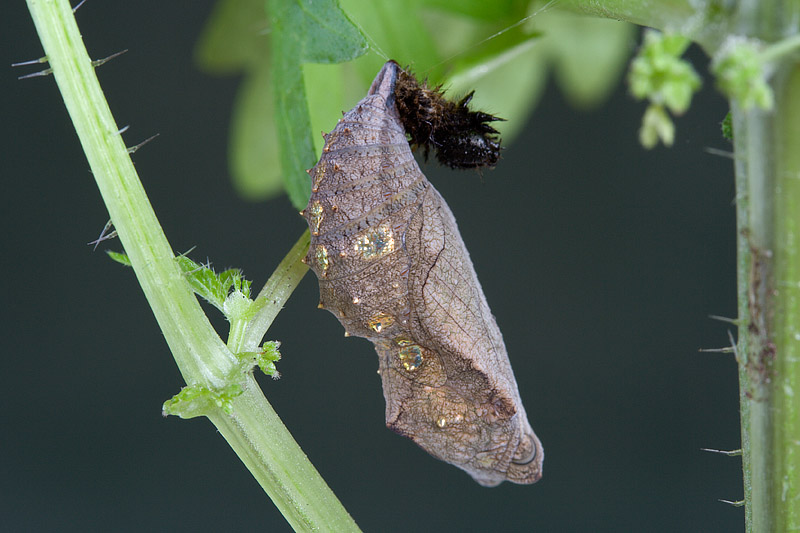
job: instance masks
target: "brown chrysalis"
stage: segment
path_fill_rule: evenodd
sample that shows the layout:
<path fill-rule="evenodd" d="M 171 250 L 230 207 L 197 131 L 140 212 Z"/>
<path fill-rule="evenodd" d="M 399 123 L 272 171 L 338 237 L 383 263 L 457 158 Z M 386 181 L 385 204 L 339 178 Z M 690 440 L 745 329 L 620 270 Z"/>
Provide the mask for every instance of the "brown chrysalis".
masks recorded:
<path fill-rule="evenodd" d="M 397 433 L 409 437 L 429 453 L 468 472 L 481 485 L 494 486 L 505 480 L 528 485 L 542 476 L 543 450 L 527 419 L 500 332 L 490 310 L 450 209 L 421 171 L 411 154 L 406 129 L 398 112 L 397 82 L 406 74 L 391 60 L 379 71 L 366 97 L 344 116 L 326 138 L 321 159 L 311 171 L 312 195 L 304 212 L 312 237 L 306 260 L 319 278 L 320 305 L 337 316 L 348 334 L 370 339 L 377 352 L 386 405 L 386 425 Z M 478 117 L 477 127 L 464 133 L 463 138 L 491 137 L 491 133 L 480 129 L 489 119 Z M 466 100 L 455 105 L 466 110 Z"/>

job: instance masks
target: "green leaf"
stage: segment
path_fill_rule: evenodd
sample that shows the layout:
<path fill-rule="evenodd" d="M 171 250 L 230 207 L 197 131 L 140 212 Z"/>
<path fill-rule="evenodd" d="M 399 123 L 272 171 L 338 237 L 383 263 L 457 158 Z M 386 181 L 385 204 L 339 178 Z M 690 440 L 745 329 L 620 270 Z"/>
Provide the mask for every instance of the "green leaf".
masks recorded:
<path fill-rule="evenodd" d="M 200 67 L 208 72 L 220 74 L 230 74 L 239 72 L 248 66 L 262 63 L 268 52 L 268 25 L 264 0 L 218 0 L 202 32 L 195 49 L 195 60 Z"/>
<path fill-rule="evenodd" d="M 268 341 L 263 344 L 261 351 L 257 354 L 256 363 L 262 371 L 264 373 L 276 379 L 280 376 L 279 375 L 274 363 L 281 359 L 281 355 L 279 351 L 280 343 L 279 341 Z"/>
<path fill-rule="evenodd" d="M 323 65 L 323 64 L 308 64 L 303 65 L 304 81 L 307 91 L 307 96 L 310 110 L 311 130 L 316 155 L 321 153 L 324 142 L 322 134 L 330 131 L 335 125 L 338 119 L 342 117 L 342 111 L 351 108 L 353 103 L 344 103 L 344 68 L 342 64 Z"/>
<path fill-rule="evenodd" d="M 670 146 L 674 143 L 675 127 L 673 121 L 663 106 L 655 104 L 651 104 L 645 112 L 639 134 L 641 144 L 647 149 L 651 149 L 657 145 L 660 140 L 666 146 Z"/>
<path fill-rule="evenodd" d="M 231 170 L 238 191 L 250 199 L 265 199 L 277 193 L 283 183 L 295 208 L 304 208 L 309 194 L 309 181 L 304 171 L 315 164 L 323 143 L 320 132 L 332 129 L 343 111 L 352 107 L 364 94 L 367 86 L 387 58 L 393 58 L 433 84 L 444 83 L 451 99 L 476 90 L 473 106 L 510 120 L 497 125 L 507 143 L 523 125 L 545 86 L 548 65 L 553 63 L 562 86 L 574 103 L 585 106 L 602 99 L 615 83 L 627 49 L 629 26 L 534 10 L 541 8 L 519 0 L 504 0 L 488 3 L 482 0 L 341 0 L 341 10 L 333 0 L 309 3 L 283 0 L 269 0 L 268 11 L 271 43 L 268 47 L 251 29 L 258 25 L 235 11 L 230 0 L 221 0 L 216 26 L 209 25 L 199 50 L 211 50 L 208 63 L 219 64 L 230 53 L 229 64 L 244 66 L 248 72 L 237 99 L 231 131 Z M 368 39 L 373 52 L 346 64 L 330 64 L 363 53 Z M 259 20 L 251 0 L 241 9 Z"/>
<path fill-rule="evenodd" d="M 543 91 L 546 79 L 545 63 L 538 47 L 538 36 L 532 36 L 512 47 L 490 56 L 485 56 L 477 63 L 454 73 L 445 83 L 450 98 L 475 91 L 470 107 L 482 110 L 507 120 L 492 124 L 503 135 L 503 142 L 507 144 L 525 124 L 527 116 L 538 100 Z"/>
<path fill-rule="evenodd" d="M 250 298 L 250 293 L 251 281 L 244 278 L 241 269 L 234 268 L 225 270 L 218 275 L 219 280 L 226 293 L 232 289 L 235 291 L 241 292 L 246 298 Z"/>
<path fill-rule="evenodd" d="M 249 70 L 240 87 L 234 105 L 229 144 L 229 158 L 234 186 L 243 197 L 252 200 L 265 200 L 275 196 L 283 191 L 283 182 L 281 178 L 279 143 L 275 121 L 273 87 L 269 76 L 270 68 L 265 56 L 258 65 Z"/>
<path fill-rule="evenodd" d="M 193 418 L 199 416 L 206 416 L 218 408 L 228 414 L 233 413 L 232 400 L 243 393 L 242 386 L 235 382 L 215 391 L 203 386 L 186 386 L 177 394 L 163 404 L 162 409 L 163 416 L 173 415 L 185 419 Z"/>
<path fill-rule="evenodd" d="M 478 20 L 494 22 L 507 21 L 510 13 L 514 13 L 525 9 L 526 3 L 518 0 L 426 0 L 425 6 L 429 8 L 434 8 L 469 17 Z M 519 19 L 520 15 L 515 17 Z"/>
<path fill-rule="evenodd" d="M 646 98 L 655 105 L 667 107 L 672 113 L 681 114 L 688 109 L 692 96 L 701 86 L 700 78 L 689 63 L 681 57 L 691 41 L 680 35 L 668 35 L 649 29 L 645 34 L 643 44 L 636 57 L 631 63 L 629 78 L 631 93 L 638 99 Z"/>
<path fill-rule="evenodd" d="M 233 290 L 226 298 L 223 305 L 223 311 L 227 319 L 232 323 L 243 322 L 242 326 L 246 326 L 246 322 L 249 317 L 253 301 L 240 290 Z"/>
<path fill-rule="evenodd" d="M 723 137 L 729 141 L 733 141 L 733 136 L 734 134 L 733 129 L 732 116 L 730 110 L 724 118 L 721 124 L 721 129 Z"/>
<path fill-rule="evenodd" d="M 720 48 L 712 63 L 712 70 L 716 76 L 718 88 L 729 98 L 735 98 L 745 111 L 755 106 L 765 110 L 773 109 L 774 101 L 774 96 L 766 79 L 767 65 L 763 58 L 760 50 L 762 45 L 758 41 L 737 36 L 729 38 Z"/>
<path fill-rule="evenodd" d="M 547 49 L 554 67 L 554 73 L 559 85 L 574 106 L 585 108 L 596 106 L 605 101 L 618 84 L 630 54 L 630 46 L 635 34 L 635 26 L 624 22 L 588 17 L 560 11 L 554 10 L 543 14 L 534 20 L 536 26 L 546 31 L 543 44 Z"/>
<path fill-rule="evenodd" d="M 306 172 L 317 162 L 310 133 L 311 125 L 301 67 L 282 46 L 275 46 L 272 60 L 273 84 L 275 103 L 275 121 L 278 134 L 282 179 L 290 200 L 294 207 L 299 210 L 306 206 L 310 192 L 310 182 Z"/>
<path fill-rule="evenodd" d="M 315 163 L 316 159 L 310 132 L 311 123 L 301 65 L 306 62 L 331 63 L 350 60 L 366 52 L 366 41 L 363 35 L 348 19 L 333 0 L 318 0 L 310 4 L 298 1 L 270 0 L 268 14 L 272 29 L 272 80 L 276 111 L 276 122 L 280 147 L 282 175 L 291 202 L 298 210 L 306 206 L 310 192 L 310 184 L 305 171 Z"/>
<path fill-rule="evenodd" d="M 334 63 L 352 60 L 366 52 L 367 44 L 364 36 L 341 9 L 335 0 L 270 0 L 268 15 L 272 24 L 273 44 L 295 49 L 299 55 L 294 58 L 300 63 Z"/>
<path fill-rule="evenodd" d="M 279 349 L 281 343 L 278 341 L 266 341 L 260 349 L 256 352 L 242 352 L 236 354 L 240 363 L 237 373 L 250 373 L 256 365 L 261 369 L 263 373 L 275 379 L 279 379 L 280 373 L 277 371 L 275 363 L 281 359 L 281 355 Z M 237 377 L 234 373 L 233 378 Z"/>
<path fill-rule="evenodd" d="M 401 66 L 411 65 L 415 69 L 430 74 L 429 69 L 441 61 L 431 34 L 421 18 L 420 7 L 424 3 L 417 0 L 408 0 L 400 2 L 396 0 L 341 0 L 342 8 L 351 15 L 358 25 L 369 38 L 370 46 L 378 53 L 368 55 L 356 65 L 363 82 L 369 83 L 387 59 L 395 59 Z"/>
<path fill-rule="evenodd" d="M 219 278 L 213 270 L 207 266 L 198 264 L 184 255 L 179 255 L 176 259 L 186 279 L 195 293 L 222 311 L 225 300 L 227 296 L 227 288 L 224 287 Z"/>
<path fill-rule="evenodd" d="M 132 264 L 127 254 L 110 251 L 106 251 L 107 255 L 113 260 L 125 266 L 131 267 Z"/>
<path fill-rule="evenodd" d="M 252 306 L 253 302 L 250 298 L 251 281 L 244 279 L 241 269 L 228 269 L 218 274 L 209 266 L 198 264 L 184 255 L 175 258 L 195 294 L 201 297 L 220 310 L 231 323 L 247 320 L 252 312 Z"/>
<path fill-rule="evenodd" d="M 638 99 L 647 99 L 650 103 L 644 115 L 640 132 L 640 143 L 647 148 L 652 148 L 660 141 L 668 147 L 674 142 L 675 126 L 667 110 L 675 114 L 680 114 L 686 111 L 690 105 L 692 96 L 701 86 L 701 80 L 689 62 L 681 57 L 690 44 L 688 38 L 674 34 L 663 34 L 654 30 L 648 30 L 644 35 L 644 41 L 637 55 L 631 63 L 628 78 L 631 93 Z"/>
<path fill-rule="evenodd" d="M 233 74 L 242 71 L 246 72 L 238 91 L 233 108 L 229 138 L 229 166 L 234 187 L 243 198 L 255 201 L 269 199 L 283 191 L 278 141 L 274 117 L 274 101 L 269 73 L 269 46 L 268 23 L 264 0 L 218 0 L 195 48 L 195 60 L 202 69 L 215 74 Z"/>

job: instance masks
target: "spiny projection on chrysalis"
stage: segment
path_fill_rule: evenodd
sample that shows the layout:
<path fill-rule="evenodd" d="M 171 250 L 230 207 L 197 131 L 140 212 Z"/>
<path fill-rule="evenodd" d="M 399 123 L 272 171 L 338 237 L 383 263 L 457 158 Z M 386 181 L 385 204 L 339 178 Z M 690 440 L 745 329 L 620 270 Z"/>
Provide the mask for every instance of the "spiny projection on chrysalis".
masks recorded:
<path fill-rule="evenodd" d="M 481 485 L 494 486 L 506 480 L 522 484 L 533 483 L 542 477 L 543 448 L 527 419 L 502 336 L 487 303 L 451 210 L 414 161 L 409 142 L 432 148 L 449 166 L 472 167 L 473 163 L 495 164 L 498 145 L 489 115 L 467 110 L 468 97 L 454 104 L 443 104 L 440 91 L 411 86 L 409 75 L 391 60 L 377 74 L 366 97 L 347 113 L 327 136 L 320 161 L 310 170 L 312 193 L 304 214 L 312 237 L 306 260 L 319 279 L 320 306 L 332 312 L 344 326 L 346 334 L 370 339 L 376 349 L 386 405 L 386 426 L 407 437 L 434 456 L 466 471 Z M 415 120 L 436 116 L 444 127 L 414 125 Z M 455 139 L 454 145 L 478 146 L 476 150 L 447 149 L 447 143 Z M 429 109 L 412 110 L 413 106 L 430 98 Z M 463 122 L 468 125 L 459 130 L 446 125 Z"/>

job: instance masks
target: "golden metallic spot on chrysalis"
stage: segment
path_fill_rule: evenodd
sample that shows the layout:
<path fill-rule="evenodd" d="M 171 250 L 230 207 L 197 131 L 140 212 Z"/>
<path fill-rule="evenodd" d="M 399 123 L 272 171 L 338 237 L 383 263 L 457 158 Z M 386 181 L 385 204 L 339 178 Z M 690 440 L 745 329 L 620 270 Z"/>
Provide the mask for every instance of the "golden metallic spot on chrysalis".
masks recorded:
<path fill-rule="evenodd" d="M 325 166 L 319 163 L 316 167 L 316 172 L 314 175 L 312 186 L 312 191 L 316 192 L 321 183 L 324 178 L 325 174 Z"/>
<path fill-rule="evenodd" d="M 376 228 L 370 228 L 365 233 L 358 237 L 354 246 L 355 251 L 361 254 L 364 259 L 375 259 L 386 255 L 394 251 L 394 247 L 395 243 L 393 233 L 389 225 L 384 222 Z"/>
<path fill-rule="evenodd" d="M 420 346 L 415 344 L 411 344 L 402 348 L 398 353 L 398 356 L 404 368 L 408 371 L 414 371 L 420 367 L 424 360 Z"/>
<path fill-rule="evenodd" d="M 444 416 L 440 416 L 436 421 L 436 425 L 440 428 L 444 428 L 447 424 L 447 420 Z"/>
<path fill-rule="evenodd" d="M 317 266 L 320 272 L 320 275 L 325 276 L 327 275 L 327 270 L 330 264 L 327 250 L 324 245 L 318 245 L 315 252 L 315 258 Z"/>
<path fill-rule="evenodd" d="M 400 346 L 408 346 L 414 344 L 414 341 L 411 340 L 405 337 L 398 337 L 394 339 L 395 343 Z"/>
<path fill-rule="evenodd" d="M 360 299 L 357 297 L 353 297 L 352 299 L 352 303 L 354 304 L 358 304 L 360 303 Z"/>
<path fill-rule="evenodd" d="M 309 208 L 308 211 L 310 217 L 309 222 L 313 235 L 318 235 L 319 231 L 320 225 L 324 217 L 323 208 L 319 201 L 314 201 Z"/>
<path fill-rule="evenodd" d="M 368 327 L 377 333 L 381 333 L 385 329 L 392 326 L 395 320 L 393 316 L 384 313 L 380 313 L 370 319 L 368 322 Z"/>

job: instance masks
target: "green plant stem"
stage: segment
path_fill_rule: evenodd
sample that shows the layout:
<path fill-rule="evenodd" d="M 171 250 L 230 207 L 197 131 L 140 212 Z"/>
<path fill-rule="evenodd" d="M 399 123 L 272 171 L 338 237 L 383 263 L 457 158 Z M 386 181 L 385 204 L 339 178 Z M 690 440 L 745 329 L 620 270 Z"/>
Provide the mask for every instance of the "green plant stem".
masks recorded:
<path fill-rule="evenodd" d="M 800 35 L 794 35 L 794 36 L 784 39 L 775 43 L 764 49 L 761 55 L 761 60 L 767 62 L 779 59 L 783 56 L 795 51 L 800 47 Z"/>
<path fill-rule="evenodd" d="M 584 14 L 624 21 L 653 28 L 670 33 L 676 33 L 689 38 L 704 48 L 710 55 L 730 32 L 733 13 L 725 9 L 732 9 L 736 5 L 717 2 L 697 2 L 693 0 L 665 0 L 652 2 L 636 0 L 564 0 L 556 4 L 558 8 Z"/>
<path fill-rule="evenodd" d="M 278 266 L 261 291 L 254 302 L 260 307 L 255 316 L 250 320 L 241 340 L 241 344 L 237 346 L 236 352 L 255 351 L 268 328 L 282 308 L 289 296 L 309 269 L 301 260 L 305 256 L 309 246 L 310 238 L 308 230 L 306 230 Z"/>
<path fill-rule="evenodd" d="M 757 109 L 743 111 L 735 103 L 732 107 L 734 130 L 738 233 L 738 282 L 740 327 L 737 351 L 740 368 L 740 390 L 746 527 L 749 532 L 791 531 L 800 529 L 800 150 L 800 64 L 790 60 L 778 70 L 770 81 L 775 94 L 775 109 L 768 112 Z"/>
<path fill-rule="evenodd" d="M 579 12 L 624 20 L 689 36 L 713 56 L 725 39 L 736 35 L 771 43 L 762 54 L 762 60 L 772 61 L 769 83 L 776 99 L 771 111 L 756 109 L 744 110 L 732 101 L 737 200 L 737 284 L 739 315 L 737 358 L 739 364 L 743 475 L 746 530 L 752 533 L 800 530 L 800 149 L 800 63 L 791 55 L 799 46 L 798 25 L 800 10 L 797 2 L 782 0 L 744 0 L 727 4 L 683 1 L 641 2 L 622 0 L 587 1 L 569 0 L 560 5 Z"/>
<path fill-rule="evenodd" d="M 142 187 L 95 75 L 94 68 L 84 46 L 68 0 L 26 0 L 55 78 L 117 232 L 183 376 L 188 384 L 218 389 L 228 384 L 239 362 L 214 331 L 181 273 L 170 247 Z M 357 527 L 297 445 L 261 393 L 251 375 L 245 375 L 243 394 L 233 399 L 231 416 L 218 409 L 208 415 L 294 528 L 299 531 L 325 530 L 338 531 L 358 531 Z M 271 304 L 281 307 L 291 291 L 285 288 Z"/>
<path fill-rule="evenodd" d="M 55 78 L 119 237 L 127 253 L 139 281 L 162 329 L 182 373 L 189 383 L 203 381 L 216 386 L 223 385 L 226 374 L 236 365 L 236 360 L 214 332 L 191 290 L 186 283 L 138 178 L 125 145 L 109 109 L 82 41 L 68 0 L 29 0 L 28 5 Z"/>

